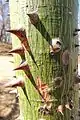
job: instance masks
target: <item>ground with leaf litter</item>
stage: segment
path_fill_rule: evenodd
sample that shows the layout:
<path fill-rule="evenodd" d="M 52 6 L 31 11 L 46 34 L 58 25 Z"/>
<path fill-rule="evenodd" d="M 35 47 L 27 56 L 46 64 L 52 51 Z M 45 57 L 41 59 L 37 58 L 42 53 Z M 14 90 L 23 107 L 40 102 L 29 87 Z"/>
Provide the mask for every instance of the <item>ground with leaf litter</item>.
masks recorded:
<path fill-rule="evenodd" d="M 13 71 L 14 63 L 13 58 L 12 56 L 7 54 L 10 49 L 11 51 L 12 46 L 11 45 L 6 43 L 1 43 L 0 41 L 0 120 L 20 120 L 19 113 L 19 106 L 18 97 L 15 93 L 11 94 L 11 91 L 16 90 L 16 88 L 3 88 L 1 85 L 3 82 L 8 80 L 13 79 L 11 78 L 16 75 L 15 74 Z"/>

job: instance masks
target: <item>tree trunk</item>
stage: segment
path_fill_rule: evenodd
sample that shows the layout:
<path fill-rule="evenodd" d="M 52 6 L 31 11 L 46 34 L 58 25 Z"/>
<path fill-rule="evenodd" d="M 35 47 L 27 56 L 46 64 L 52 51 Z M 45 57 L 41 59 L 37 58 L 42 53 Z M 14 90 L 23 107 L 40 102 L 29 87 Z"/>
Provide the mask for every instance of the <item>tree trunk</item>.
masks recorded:
<path fill-rule="evenodd" d="M 42 103 L 42 100 L 39 94 L 28 78 L 25 78 L 25 74 L 21 71 L 17 71 L 16 74 L 17 76 L 21 75 L 24 76 L 26 89 L 27 94 L 31 104 L 31 107 L 30 105 L 24 94 L 24 93 L 21 88 L 17 89 L 19 90 L 20 112 L 21 116 L 21 120 L 39 120 L 44 117 L 44 120 L 69 120 L 73 112 L 73 110 L 71 111 L 67 109 L 64 107 L 66 103 L 68 103 L 69 99 L 74 99 L 73 90 L 71 91 L 73 80 L 73 72 L 77 65 L 76 56 L 77 50 L 74 46 L 76 37 L 73 36 L 73 32 L 74 30 L 77 26 L 77 14 L 78 10 L 77 9 L 78 5 L 77 0 L 69 1 L 71 0 L 19 0 L 13 0 L 15 1 L 10 0 L 10 10 L 11 28 L 17 28 L 15 27 L 19 25 L 17 24 L 23 25 L 23 26 L 26 30 L 27 35 L 29 44 L 36 63 L 36 65 L 34 62 L 30 55 L 29 55 L 27 51 L 26 52 L 26 59 L 30 68 L 30 69 L 36 84 L 37 78 L 40 78 L 43 83 L 47 84 L 50 89 L 51 87 L 51 90 L 49 94 L 51 102 L 47 101 L 52 104 L 50 111 L 47 112 L 46 108 L 44 108 L 45 102 L 43 101 Z M 51 55 L 50 50 L 51 39 L 56 38 L 56 37 L 60 37 L 62 44 L 62 48 L 60 52 L 56 53 L 54 54 L 56 55 Z M 34 21 L 34 23 L 31 23 L 30 18 L 26 15 L 31 11 L 36 11 L 34 10 L 38 9 L 38 22 Z M 69 65 L 63 65 L 62 60 L 63 51 L 68 50 L 70 55 L 69 60 Z M 55 85 L 55 81 L 53 80 L 58 77 L 62 78 L 62 86 L 60 87 L 56 87 Z M 12 41 L 13 47 L 17 47 L 17 43 L 18 44 L 20 45 L 20 41 L 14 36 L 12 36 Z M 22 59 L 17 55 L 14 56 L 15 60 L 15 67 L 17 67 Z M 64 109 L 62 115 L 60 112 L 56 112 L 59 105 L 63 105 Z M 41 105 L 44 109 L 41 113 Z"/>

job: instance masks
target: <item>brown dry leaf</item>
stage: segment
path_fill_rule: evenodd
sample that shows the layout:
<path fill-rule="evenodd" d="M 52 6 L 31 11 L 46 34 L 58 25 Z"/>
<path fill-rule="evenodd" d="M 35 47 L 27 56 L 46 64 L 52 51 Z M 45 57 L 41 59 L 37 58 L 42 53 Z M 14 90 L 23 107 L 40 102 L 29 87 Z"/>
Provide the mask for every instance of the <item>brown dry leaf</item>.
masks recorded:
<path fill-rule="evenodd" d="M 42 82 L 40 78 L 38 76 L 36 83 L 39 90 L 46 102 L 48 102 L 51 98 L 51 97 L 47 91 L 47 89 L 49 89 L 48 85 Z"/>

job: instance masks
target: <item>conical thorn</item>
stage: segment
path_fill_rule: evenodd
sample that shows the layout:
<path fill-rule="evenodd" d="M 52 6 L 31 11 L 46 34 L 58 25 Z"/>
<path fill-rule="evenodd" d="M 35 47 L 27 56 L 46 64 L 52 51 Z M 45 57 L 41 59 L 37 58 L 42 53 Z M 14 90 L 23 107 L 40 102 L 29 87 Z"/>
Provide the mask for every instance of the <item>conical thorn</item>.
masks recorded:
<path fill-rule="evenodd" d="M 23 55 L 24 53 L 24 47 L 22 46 L 19 47 L 11 50 L 10 49 L 9 53 L 16 53 L 20 55 Z"/>
<path fill-rule="evenodd" d="M 80 46 L 79 44 L 75 44 L 75 48 Z"/>
<path fill-rule="evenodd" d="M 18 28 L 20 29 L 16 29 L 6 30 L 6 32 L 8 32 L 12 33 L 17 36 L 20 40 L 21 41 L 23 41 L 24 38 L 26 38 L 26 30 L 23 28 Z"/>
<path fill-rule="evenodd" d="M 77 36 L 78 34 L 79 33 L 73 32 L 73 37 Z"/>
<path fill-rule="evenodd" d="M 5 87 L 18 87 L 16 86 L 20 87 L 24 87 L 25 83 L 24 84 L 23 78 L 19 78 L 15 80 L 11 80 L 5 83 L 4 86 Z"/>
<path fill-rule="evenodd" d="M 63 105 L 59 105 L 57 109 L 57 112 L 60 112 L 63 116 L 64 114 L 63 113 L 63 109 L 64 109 Z"/>
<path fill-rule="evenodd" d="M 30 70 L 29 65 L 25 62 L 27 61 L 24 62 L 14 69 L 12 70 L 22 70 L 27 71 L 25 70 Z"/>
<path fill-rule="evenodd" d="M 39 15 L 38 17 L 37 11 L 34 11 L 26 14 L 29 16 L 30 20 L 33 25 L 37 24 L 39 20 Z"/>
<path fill-rule="evenodd" d="M 80 30 L 79 28 L 75 28 L 75 32 L 79 32 Z"/>

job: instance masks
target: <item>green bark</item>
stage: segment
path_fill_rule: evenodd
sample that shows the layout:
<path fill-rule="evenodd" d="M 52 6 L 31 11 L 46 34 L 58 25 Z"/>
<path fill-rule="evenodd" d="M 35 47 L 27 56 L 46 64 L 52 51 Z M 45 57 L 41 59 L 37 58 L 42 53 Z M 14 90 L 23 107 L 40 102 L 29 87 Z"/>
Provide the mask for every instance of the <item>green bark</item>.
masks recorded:
<path fill-rule="evenodd" d="M 11 28 L 16 28 L 19 24 L 24 26 L 22 27 L 26 28 L 27 37 L 30 39 L 28 41 L 31 48 L 32 53 L 37 64 L 38 68 L 36 66 L 29 54 L 26 51 L 26 60 L 27 60 L 30 67 L 31 72 L 35 81 L 36 81 L 37 77 L 40 77 L 43 82 L 48 84 L 50 87 L 50 83 L 57 77 L 63 77 L 63 84 L 61 88 L 54 89 L 54 87 L 51 95 L 53 107 L 52 105 L 52 114 L 50 115 L 44 115 L 39 113 L 38 110 L 39 107 L 45 103 L 41 104 L 41 99 L 38 93 L 33 86 L 28 78 L 26 80 L 24 72 L 20 71 L 16 72 L 16 76 L 22 75 L 24 76 L 25 82 L 26 91 L 28 95 L 29 99 L 31 103 L 31 107 L 29 104 L 21 88 L 19 88 L 19 90 L 20 98 L 19 96 L 20 106 L 21 120 L 38 120 L 41 118 L 45 118 L 45 120 L 69 120 L 72 112 L 66 109 L 65 108 L 64 115 L 63 117 L 60 113 L 55 112 L 59 104 L 64 104 L 68 101 L 69 97 L 74 98 L 73 93 L 74 92 L 69 90 L 73 81 L 73 72 L 76 67 L 77 63 L 76 59 L 77 59 L 76 55 L 77 51 L 78 50 L 74 48 L 75 41 L 76 43 L 75 37 L 73 37 L 73 32 L 74 30 L 77 26 L 77 15 L 78 9 L 77 11 L 78 6 L 78 2 L 74 0 L 24 0 L 13 0 L 15 1 L 10 0 L 10 10 Z M 50 55 L 49 43 L 51 39 L 56 37 L 60 37 L 62 41 L 62 51 L 56 54 L 55 57 Z M 61 53 L 65 48 L 69 49 L 71 55 L 69 63 L 68 71 L 65 71 L 65 70 L 61 63 Z M 28 16 L 27 15 L 28 11 L 33 9 L 34 11 L 36 8 L 38 8 L 38 12 L 39 20 L 36 26 L 32 25 Z M 17 47 L 17 44 L 21 44 L 17 37 L 13 36 L 12 37 L 12 41 L 13 47 Z M 21 58 L 17 55 L 14 56 L 15 62 L 15 66 L 19 65 Z"/>

